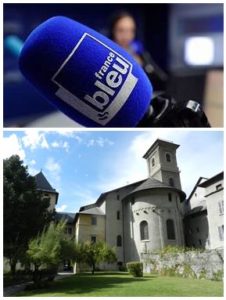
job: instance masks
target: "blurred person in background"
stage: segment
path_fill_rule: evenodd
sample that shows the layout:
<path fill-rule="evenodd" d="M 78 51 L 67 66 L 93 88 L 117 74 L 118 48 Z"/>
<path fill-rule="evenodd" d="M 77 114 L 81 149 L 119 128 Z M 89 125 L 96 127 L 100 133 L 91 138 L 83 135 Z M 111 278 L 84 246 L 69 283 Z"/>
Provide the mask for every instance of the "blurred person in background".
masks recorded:
<path fill-rule="evenodd" d="M 135 20 L 133 16 L 129 12 L 125 11 L 121 11 L 116 13 L 112 16 L 110 20 L 109 37 L 128 52 L 143 68 L 145 72 L 146 72 L 150 79 L 153 84 L 155 90 L 165 89 L 166 84 L 168 77 L 166 73 L 155 63 L 149 52 L 144 49 L 143 45 L 140 41 L 136 39 L 137 33 L 137 28 Z"/>
<path fill-rule="evenodd" d="M 113 15 L 110 22 L 110 38 L 123 48 L 134 57 L 137 62 L 142 66 L 144 62 L 143 61 L 142 57 L 138 52 L 137 54 L 133 46 L 133 42 L 135 41 L 136 33 L 136 24 L 134 19 L 132 15 L 124 10 Z"/>

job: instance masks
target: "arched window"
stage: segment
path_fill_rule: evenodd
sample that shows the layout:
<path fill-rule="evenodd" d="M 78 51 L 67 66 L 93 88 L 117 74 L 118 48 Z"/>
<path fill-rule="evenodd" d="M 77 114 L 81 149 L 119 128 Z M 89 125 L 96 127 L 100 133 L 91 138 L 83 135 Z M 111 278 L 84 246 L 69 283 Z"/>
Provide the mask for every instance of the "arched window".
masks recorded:
<path fill-rule="evenodd" d="M 121 247 L 122 245 L 122 239 L 121 235 L 118 235 L 117 238 L 117 247 Z"/>
<path fill-rule="evenodd" d="M 148 240 L 149 238 L 148 225 L 147 221 L 142 221 L 140 224 L 140 232 L 141 240 Z"/>
<path fill-rule="evenodd" d="M 173 187 L 174 187 L 174 182 L 173 178 L 169 178 L 169 185 Z"/>
<path fill-rule="evenodd" d="M 151 161 L 152 161 L 152 165 L 154 168 L 155 164 L 155 159 L 153 157 Z"/>
<path fill-rule="evenodd" d="M 168 153 L 166 153 L 166 160 L 167 162 L 171 162 L 171 155 Z"/>
<path fill-rule="evenodd" d="M 174 221 L 172 219 L 168 219 L 166 222 L 167 232 L 167 238 L 170 240 L 174 240 L 176 239 L 175 234 Z"/>

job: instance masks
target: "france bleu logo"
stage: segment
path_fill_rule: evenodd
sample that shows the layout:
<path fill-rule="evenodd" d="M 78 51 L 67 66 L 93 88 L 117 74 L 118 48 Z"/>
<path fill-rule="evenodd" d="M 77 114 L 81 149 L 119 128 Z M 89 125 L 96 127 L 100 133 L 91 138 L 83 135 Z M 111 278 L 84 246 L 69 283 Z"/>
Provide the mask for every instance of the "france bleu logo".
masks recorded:
<path fill-rule="evenodd" d="M 132 73 L 133 67 L 131 63 L 111 48 L 94 37 L 87 33 L 85 33 L 51 79 L 58 87 L 55 95 L 73 108 L 102 126 L 106 125 L 120 110 L 126 102 L 136 85 L 138 80 Z"/>

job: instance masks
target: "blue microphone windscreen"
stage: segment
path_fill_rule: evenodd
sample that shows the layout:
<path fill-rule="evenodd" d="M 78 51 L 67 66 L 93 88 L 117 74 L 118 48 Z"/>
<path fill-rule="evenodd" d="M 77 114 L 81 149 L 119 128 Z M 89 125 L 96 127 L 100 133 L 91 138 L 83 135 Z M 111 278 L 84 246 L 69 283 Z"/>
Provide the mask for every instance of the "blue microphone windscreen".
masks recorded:
<path fill-rule="evenodd" d="M 46 21 L 37 27 L 30 35 L 27 39 L 21 53 L 19 61 L 20 68 L 25 77 L 52 103 L 59 109 L 77 122 L 88 127 L 135 127 L 148 109 L 152 95 L 152 87 L 148 78 L 138 63 L 124 50 L 112 41 L 93 30 L 75 21 L 65 17 L 57 16 Z"/>

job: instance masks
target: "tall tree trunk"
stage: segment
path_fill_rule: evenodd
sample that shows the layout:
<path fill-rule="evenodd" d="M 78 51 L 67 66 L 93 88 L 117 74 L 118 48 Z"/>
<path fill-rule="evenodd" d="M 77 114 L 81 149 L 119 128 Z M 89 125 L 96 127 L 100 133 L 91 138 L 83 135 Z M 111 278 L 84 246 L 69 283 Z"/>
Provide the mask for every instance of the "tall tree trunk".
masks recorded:
<path fill-rule="evenodd" d="M 36 264 L 34 264 L 35 268 L 33 272 L 33 282 L 38 284 L 41 280 L 41 275 L 39 270 L 39 266 Z"/>

